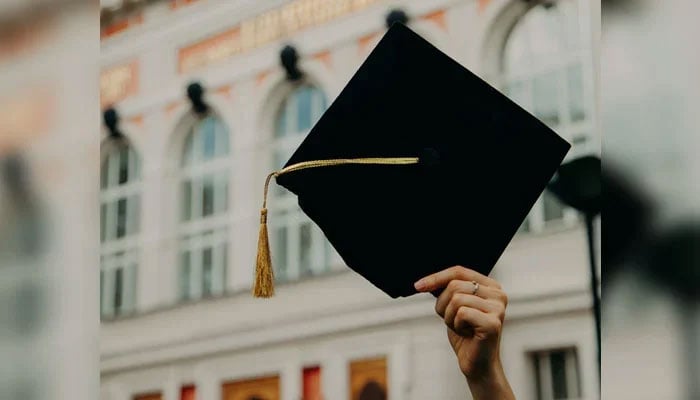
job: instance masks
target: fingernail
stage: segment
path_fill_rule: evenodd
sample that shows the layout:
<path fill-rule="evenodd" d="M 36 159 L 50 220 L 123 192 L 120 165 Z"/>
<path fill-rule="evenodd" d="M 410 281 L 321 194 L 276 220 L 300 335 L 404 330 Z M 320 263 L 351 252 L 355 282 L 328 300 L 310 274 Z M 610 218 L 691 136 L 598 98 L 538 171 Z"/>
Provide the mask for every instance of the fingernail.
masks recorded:
<path fill-rule="evenodd" d="M 424 280 L 426 279 L 421 279 L 413 284 L 416 290 L 421 291 L 425 289 L 427 285 L 427 282 Z"/>

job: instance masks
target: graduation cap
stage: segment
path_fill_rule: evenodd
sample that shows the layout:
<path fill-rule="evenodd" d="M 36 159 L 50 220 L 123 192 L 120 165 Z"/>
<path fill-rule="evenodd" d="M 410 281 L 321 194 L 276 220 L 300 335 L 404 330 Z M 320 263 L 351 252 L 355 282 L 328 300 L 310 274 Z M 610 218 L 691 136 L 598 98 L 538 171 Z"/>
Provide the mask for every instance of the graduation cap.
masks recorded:
<path fill-rule="evenodd" d="M 270 173 L 265 183 L 265 198 L 271 178 L 297 196 L 300 208 L 316 223 L 347 265 L 391 297 L 409 296 L 416 293 L 413 283 L 420 278 L 453 265 L 462 265 L 488 275 L 564 158 L 571 146 L 543 123 L 401 23 L 394 23 L 281 170 Z M 257 298 L 273 296 L 273 277 L 267 233 L 267 213 L 265 200 L 262 210 L 254 294 Z"/>

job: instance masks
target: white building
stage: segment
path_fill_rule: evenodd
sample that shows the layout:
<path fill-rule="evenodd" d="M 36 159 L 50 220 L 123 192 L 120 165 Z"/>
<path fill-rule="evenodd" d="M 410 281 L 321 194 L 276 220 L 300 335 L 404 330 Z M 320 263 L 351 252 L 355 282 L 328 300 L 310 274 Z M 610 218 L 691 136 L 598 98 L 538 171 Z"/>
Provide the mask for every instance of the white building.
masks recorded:
<path fill-rule="evenodd" d="M 272 0 L 173 0 L 152 3 L 103 29 L 101 86 L 103 107 L 114 104 L 130 146 L 119 146 L 105 134 L 102 149 L 101 398 L 105 400 L 158 399 L 238 400 L 315 399 L 375 399 L 358 393 L 372 379 L 394 400 L 465 399 L 470 397 L 430 295 L 392 300 L 344 266 L 317 229 L 298 210 L 293 197 L 281 191 L 271 192 L 271 235 L 278 276 L 277 295 L 271 300 L 252 299 L 251 293 L 262 187 L 266 174 L 283 163 L 330 101 L 336 96 L 385 31 L 385 17 L 392 8 L 405 10 L 412 28 L 461 63 L 507 93 L 575 145 L 569 157 L 598 150 L 600 139 L 596 105 L 598 6 L 587 0 Z M 535 207 L 493 272 L 510 297 L 501 352 L 508 376 L 519 399 L 595 399 L 598 392 L 595 334 L 588 283 L 588 262 L 585 231 L 576 214 L 546 195 Z M 287 42 L 297 47 L 305 76 L 300 84 L 287 81 L 278 53 Z M 201 81 L 211 112 L 207 118 L 197 119 L 184 92 L 191 81 Z"/>

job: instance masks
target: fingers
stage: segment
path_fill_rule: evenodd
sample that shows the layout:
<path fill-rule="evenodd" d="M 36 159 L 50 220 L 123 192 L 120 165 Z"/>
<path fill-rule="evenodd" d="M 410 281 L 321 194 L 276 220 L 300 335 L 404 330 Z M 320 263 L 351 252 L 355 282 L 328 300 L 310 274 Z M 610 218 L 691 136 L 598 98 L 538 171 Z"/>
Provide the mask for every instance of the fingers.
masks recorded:
<path fill-rule="evenodd" d="M 460 336 L 473 335 L 481 339 L 486 339 L 489 337 L 497 337 L 500 333 L 503 321 L 498 319 L 494 314 L 483 312 L 477 309 L 464 306 L 458 309 L 452 323 L 447 325 Z"/>
<path fill-rule="evenodd" d="M 498 282 L 475 271 L 462 267 L 452 267 L 429 276 L 416 283 L 416 288 L 422 291 L 433 291 L 439 289 L 444 289 L 436 301 L 435 310 L 444 320 L 446 325 L 453 331 L 463 336 L 478 335 L 485 338 L 492 334 L 499 334 L 505 315 L 508 299 Z M 478 290 L 474 291 L 476 286 L 474 282 L 478 282 Z"/>
<path fill-rule="evenodd" d="M 425 277 L 421 279 L 414 284 L 415 288 L 420 292 L 430 292 L 444 288 L 448 285 L 450 281 L 456 280 L 469 281 L 475 281 L 484 286 L 494 287 L 500 289 L 500 284 L 494 280 L 475 271 L 459 266 L 454 266 Z"/>
<path fill-rule="evenodd" d="M 501 308 L 497 302 L 490 301 L 470 294 L 456 293 L 448 303 L 442 316 L 448 326 L 455 321 L 458 311 L 463 307 L 472 308 L 487 314 L 500 314 Z"/>
<path fill-rule="evenodd" d="M 501 297 L 498 289 L 494 289 L 487 286 L 480 285 L 476 293 L 474 293 L 475 286 L 473 282 L 469 281 L 453 280 L 447 286 L 445 290 L 441 293 L 436 302 L 435 310 L 440 316 L 444 316 L 445 309 L 455 294 L 459 293 L 473 295 L 485 299 L 493 299 L 500 300 Z"/>

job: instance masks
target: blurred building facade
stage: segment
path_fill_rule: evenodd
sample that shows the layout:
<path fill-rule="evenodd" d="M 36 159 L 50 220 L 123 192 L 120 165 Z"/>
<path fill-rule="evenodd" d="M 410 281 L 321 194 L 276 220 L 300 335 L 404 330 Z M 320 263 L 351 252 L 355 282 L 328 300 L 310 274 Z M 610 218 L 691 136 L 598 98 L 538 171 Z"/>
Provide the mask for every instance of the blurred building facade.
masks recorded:
<path fill-rule="evenodd" d="M 434 313 L 434 299 L 424 295 L 393 301 L 346 267 L 318 230 L 299 210 L 292 195 L 272 188 L 270 230 L 277 281 L 277 296 L 268 300 L 253 299 L 251 293 L 262 187 L 266 174 L 282 165 L 382 36 L 390 10 L 402 10 L 409 19 L 409 26 L 466 67 L 484 78 L 555 129 L 574 146 L 568 158 L 600 150 L 597 102 L 597 40 L 600 7 L 587 0 L 298 0 L 284 1 L 169 0 L 144 4 L 102 26 L 101 107 L 115 106 L 120 116 L 119 129 L 127 140 L 115 140 L 105 128 L 101 151 L 101 350 L 101 399 L 106 400 L 207 400 L 466 399 L 469 391 L 446 339 L 445 326 Z M 519 400 L 596 399 L 598 391 L 594 328 L 588 288 L 588 261 L 585 228 L 576 213 L 544 194 L 492 272 L 510 296 L 501 352 L 508 376 Z M 302 79 L 291 81 L 280 63 L 280 50 L 289 43 L 297 50 Z M 197 81 L 205 89 L 206 115 L 196 115 L 185 93 L 189 83 Z"/>

